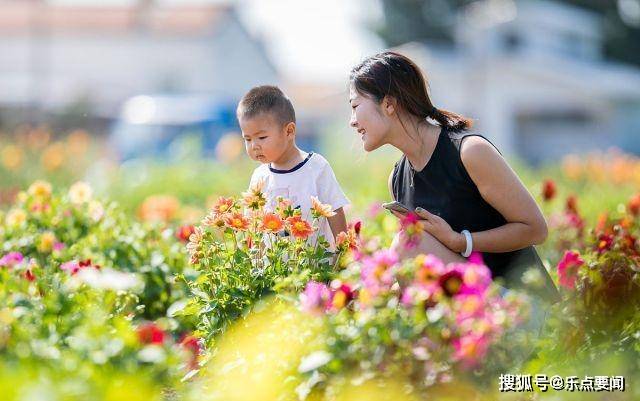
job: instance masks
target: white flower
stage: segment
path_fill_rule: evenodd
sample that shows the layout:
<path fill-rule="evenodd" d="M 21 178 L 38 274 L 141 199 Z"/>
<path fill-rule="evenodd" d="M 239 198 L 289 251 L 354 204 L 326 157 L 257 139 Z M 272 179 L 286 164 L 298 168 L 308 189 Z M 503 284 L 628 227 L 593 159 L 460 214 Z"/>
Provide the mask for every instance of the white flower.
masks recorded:
<path fill-rule="evenodd" d="M 90 186 L 85 182 L 79 181 L 74 184 L 70 187 L 68 195 L 70 200 L 73 204 L 78 205 L 85 203 L 91 200 L 92 196 L 92 190 Z"/>
<path fill-rule="evenodd" d="M 91 268 L 92 269 L 81 269 L 73 278 L 94 288 L 98 289 L 118 291 L 127 291 L 138 292 L 142 291 L 144 284 L 138 275 L 133 273 L 120 272 L 112 269 L 106 268 L 100 270 Z"/>
<path fill-rule="evenodd" d="M 101 202 L 94 200 L 89 203 L 88 208 L 88 213 L 91 219 L 95 222 L 97 222 L 101 220 L 104 215 L 104 208 Z"/>

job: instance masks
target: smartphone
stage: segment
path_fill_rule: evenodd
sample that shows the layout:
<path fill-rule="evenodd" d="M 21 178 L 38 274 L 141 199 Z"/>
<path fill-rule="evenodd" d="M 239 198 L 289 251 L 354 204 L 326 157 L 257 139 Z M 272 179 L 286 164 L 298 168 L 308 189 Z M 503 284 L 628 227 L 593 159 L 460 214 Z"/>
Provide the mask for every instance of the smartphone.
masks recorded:
<path fill-rule="evenodd" d="M 381 206 L 388 210 L 393 211 L 404 214 L 407 214 L 412 212 L 409 208 L 402 204 L 396 201 L 393 202 L 385 203 Z"/>

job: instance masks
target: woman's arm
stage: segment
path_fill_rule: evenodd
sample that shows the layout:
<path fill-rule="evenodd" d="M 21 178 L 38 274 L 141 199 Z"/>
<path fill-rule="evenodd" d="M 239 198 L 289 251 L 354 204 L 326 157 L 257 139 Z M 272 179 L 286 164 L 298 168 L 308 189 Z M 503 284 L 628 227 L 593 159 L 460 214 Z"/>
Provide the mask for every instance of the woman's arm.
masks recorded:
<path fill-rule="evenodd" d="M 542 213 L 536 202 L 506 161 L 488 141 L 479 136 L 472 136 L 465 139 L 461 145 L 461 159 L 469 175 L 478 188 L 482 197 L 501 214 L 508 221 L 505 225 L 489 230 L 472 233 L 474 250 L 488 252 L 505 252 L 517 250 L 533 244 L 540 244 L 544 242 L 548 233 L 546 222 Z M 455 251 L 463 251 L 466 243 L 462 235 L 459 248 Z"/>
<path fill-rule="evenodd" d="M 472 233 L 473 247 L 474 251 L 502 253 L 521 249 L 530 245 L 543 243 L 547 236 L 547 225 L 542 213 L 534 200 L 515 173 L 493 146 L 481 137 L 473 136 L 464 140 L 461 146 L 461 155 L 462 161 L 469 175 L 478 188 L 481 196 L 505 218 L 508 223 L 493 229 Z M 466 239 L 463 235 L 452 230 L 448 223 L 440 217 L 417 207 L 416 212 L 423 220 L 423 228 L 454 252 L 463 252 L 466 247 Z"/>

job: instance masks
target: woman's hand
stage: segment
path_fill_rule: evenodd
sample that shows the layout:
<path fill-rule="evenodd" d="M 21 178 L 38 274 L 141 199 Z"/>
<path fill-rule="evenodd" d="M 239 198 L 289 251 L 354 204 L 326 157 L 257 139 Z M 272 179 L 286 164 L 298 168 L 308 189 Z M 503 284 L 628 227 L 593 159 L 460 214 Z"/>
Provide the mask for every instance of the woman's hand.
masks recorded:
<path fill-rule="evenodd" d="M 419 207 L 415 209 L 416 214 L 423 220 L 421 220 L 424 230 L 440 241 L 445 246 L 455 252 L 463 252 L 466 248 L 466 239 L 463 234 L 455 232 L 445 220 L 439 216 L 431 213 L 422 208 Z"/>

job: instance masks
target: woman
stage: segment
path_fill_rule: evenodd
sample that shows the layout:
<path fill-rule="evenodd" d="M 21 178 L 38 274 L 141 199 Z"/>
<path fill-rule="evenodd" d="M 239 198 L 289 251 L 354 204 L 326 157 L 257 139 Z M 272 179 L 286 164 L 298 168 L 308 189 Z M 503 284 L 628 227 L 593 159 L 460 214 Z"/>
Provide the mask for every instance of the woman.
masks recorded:
<path fill-rule="evenodd" d="M 351 70 L 350 83 L 351 125 L 361 136 L 365 151 L 372 151 L 387 143 L 399 149 L 403 155 L 389 176 L 389 187 L 392 197 L 412 210 L 423 220 L 424 233 L 420 242 L 407 256 L 419 253 L 432 253 L 446 262 L 464 261 L 472 250 L 481 252 L 485 263 L 496 277 L 504 278 L 508 287 L 522 286 L 522 273 L 529 268 L 538 269 L 542 282 L 534 292 L 549 302 L 558 299 L 557 290 L 532 246 L 543 243 L 547 236 L 546 222 L 535 201 L 499 152 L 485 137 L 468 132 L 472 123 L 461 115 L 435 108 L 429 96 L 425 80 L 419 68 L 408 58 L 393 52 L 384 52 L 368 58 Z M 402 238 L 396 238 L 394 245 L 402 251 Z"/>

